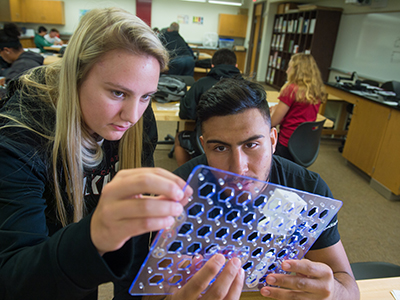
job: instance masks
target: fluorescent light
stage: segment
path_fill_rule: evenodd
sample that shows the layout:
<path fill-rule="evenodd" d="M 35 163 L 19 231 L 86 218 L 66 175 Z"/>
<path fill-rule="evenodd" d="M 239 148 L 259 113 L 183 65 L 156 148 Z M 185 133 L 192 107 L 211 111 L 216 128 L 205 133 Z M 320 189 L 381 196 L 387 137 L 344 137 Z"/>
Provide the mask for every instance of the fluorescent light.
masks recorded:
<path fill-rule="evenodd" d="M 242 4 L 242 0 L 226 0 L 228 1 L 220 0 L 208 0 L 208 3 L 217 4 L 226 5 L 241 6 Z"/>
<path fill-rule="evenodd" d="M 207 1 L 205 0 L 182 0 L 180 1 L 194 2 L 199 2 L 204 3 Z"/>

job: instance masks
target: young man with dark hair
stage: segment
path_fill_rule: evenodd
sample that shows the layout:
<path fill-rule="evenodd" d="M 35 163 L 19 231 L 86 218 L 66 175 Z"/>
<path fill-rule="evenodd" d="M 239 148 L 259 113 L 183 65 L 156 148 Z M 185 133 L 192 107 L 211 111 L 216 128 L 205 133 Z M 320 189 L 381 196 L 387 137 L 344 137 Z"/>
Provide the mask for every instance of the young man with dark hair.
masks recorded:
<path fill-rule="evenodd" d="M 43 26 L 39 26 L 38 31 L 38 33 L 36 33 L 34 38 L 34 42 L 37 48 L 39 48 L 41 53 L 45 52 L 44 47 L 47 47 L 52 46 L 52 43 L 48 42 L 44 37 L 47 33 L 47 29 Z"/>
<path fill-rule="evenodd" d="M 59 37 L 59 32 L 56 28 L 52 28 L 49 33 L 44 36 L 44 37 L 46 40 L 54 45 L 62 45 L 63 43 L 61 39 Z"/>
<path fill-rule="evenodd" d="M 237 59 L 235 53 L 229 49 L 224 48 L 216 51 L 211 59 L 212 68 L 206 77 L 199 79 L 190 89 L 186 94 L 183 100 L 181 100 L 180 105 L 179 117 L 182 119 L 196 120 L 196 108 L 203 93 L 204 93 L 214 85 L 222 78 L 242 78 L 240 71 L 237 67 Z M 194 131 L 187 131 L 179 132 L 175 140 L 175 155 L 178 165 L 179 166 L 201 153 L 195 148 L 196 130 Z"/>
<path fill-rule="evenodd" d="M 249 177 L 328 197 L 332 197 L 331 191 L 319 175 L 283 158 L 273 155 L 277 141 L 277 132 L 275 128 L 271 128 L 270 114 L 265 91 L 259 84 L 243 80 L 223 79 L 202 96 L 197 108 L 197 116 L 202 132 L 200 139 L 206 153 L 191 160 L 176 170 L 175 173 L 185 180 L 195 166 L 202 164 Z M 303 260 L 287 260 L 282 263 L 282 269 L 295 274 L 269 274 L 266 280 L 269 285 L 261 289 L 261 295 L 275 299 L 332 299 L 350 300 L 359 299 L 359 291 L 350 266 L 346 253 L 340 240 L 337 225 L 336 215 L 305 256 Z"/>

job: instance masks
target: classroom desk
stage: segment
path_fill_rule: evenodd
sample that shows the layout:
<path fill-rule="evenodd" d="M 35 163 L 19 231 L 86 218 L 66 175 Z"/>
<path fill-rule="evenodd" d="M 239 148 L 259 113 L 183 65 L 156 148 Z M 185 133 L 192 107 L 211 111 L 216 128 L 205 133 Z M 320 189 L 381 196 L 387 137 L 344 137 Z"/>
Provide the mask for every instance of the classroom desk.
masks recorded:
<path fill-rule="evenodd" d="M 165 103 L 157 103 L 156 101 L 152 101 L 152 106 L 156 120 L 157 121 L 171 121 L 178 122 L 178 131 L 187 130 L 193 130 L 195 123 L 193 120 L 184 120 L 179 118 L 179 102 Z M 267 98 L 270 105 L 276 104 L 279 101 L 277 100 L 278 92 L 267 91 Z M 321 121 L 325 119 L 324 127 L 333 127 L 333 122 L 322 115 L 318 113 L 317 117 L 317 121 Z"/>
<path fill-rule="evenodd" d="M 55 45 L 51 46 L 46 46 L 42 48 L 45 50 L 55 52 L 59 52 L 63 46 L 64 45 Z"/>
<path fill-rule="evenodd" d="M 385 278 L 365 280 L 358 280 L 357 283 L 359 287 L 361 296 L 359 300 L 394 300 L 394 299 L 390 292 L 393 290 L 400 290 L 400 277 L 393 277 L 389 278 Z M 272 298 L 262 297 L 259 292 L 246 292 L 241 295 L 240 300 L 267 300 Z"/>
<path fill-rule="evenodd" d="M 46 65 L 53 63 L 60 60 L 61 59 L 63 58 L 56 56 L 58 55 L 48 55 L 50 56 L 46 56 L 44 59 L 44 60 L 43 64 Z"/>

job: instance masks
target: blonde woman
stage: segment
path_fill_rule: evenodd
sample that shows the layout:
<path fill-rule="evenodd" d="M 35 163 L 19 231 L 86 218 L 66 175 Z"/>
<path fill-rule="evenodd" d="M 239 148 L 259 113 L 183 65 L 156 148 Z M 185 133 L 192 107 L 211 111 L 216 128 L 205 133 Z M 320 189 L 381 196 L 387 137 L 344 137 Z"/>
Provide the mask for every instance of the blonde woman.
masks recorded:
<path fill-rule="evenodd" d="M 280 100 L 279 103 L 271 108 L 271 126 L 275 126 L 280 125 L 277 146 L 274 154 L 281 156 L 293 161 L 294 160 L 288 149 L 288 142 L 290 137 L 294 131 L 301 123 L 306 122 L 315 121 L 318 113 L 320 104 L 326 101 L 326 94 L 320 72 L 316 63 L 312 55 L 300 53 L 292 56 L 289 62 L 287 72 L 287 82 L 281 89 L 278 99 Z"/>
<path fill-rule="evenodd" d="M 185 182 L 166 170 L 152 168 L 154 147 L 157 140 L 157 130 L 150 104 L 150 95 L 156 91 L 160 72 L 169 64 L 167 52 L 151 29 L 135 16 L 120 9 L 93 9 L 84 16 L 70 41 L 62 62 L 33 70 L 10 85 L 10 95 L 0 112 L 0 254 L 0 299 L 97 299 L 97 285 L 110 281 L 114 282 L 115 299 L 129 298 L 128 289 L 146 254 L 148 242 L 148 232 L 156 231 L 171 225 L 192 192 L 190 188 L 182 192 Z M 239 297 L 243 282 L 243 273 L 237 260 L 229 261 L 215 283 L 203 296 L 212 293 L 235 299 Z M 219 254 L 211 260 L 171 299 L 196 299 L 220 269 L 226 261 Z"/>

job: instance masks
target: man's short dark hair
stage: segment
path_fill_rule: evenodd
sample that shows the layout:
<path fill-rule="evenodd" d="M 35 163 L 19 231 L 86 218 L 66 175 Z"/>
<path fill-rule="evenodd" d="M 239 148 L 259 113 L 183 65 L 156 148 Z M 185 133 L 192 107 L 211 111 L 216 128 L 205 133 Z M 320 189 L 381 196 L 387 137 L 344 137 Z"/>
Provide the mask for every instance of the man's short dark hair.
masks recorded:
<path fill-rule="evenodd" d="M 53 28 L 49 31 L 51 32 L 55 32 L 59 34 L 59 33 L 58 29 L 54 28 Z"/>
<path fill-rule="evenodd" d="M 237 59 L 235 54 L 232 50 L 225 48 L 224 48 L 216 51 L 212 57 L 211 63 L 215 66 L 223 64 L 229 65 L 233 65 L 235 66 L 237 62 Z"/>
<path fill-rule="evenodd" d="M 47 32 L 47 29 L 43 26 L 39 26 L 38 31 L 38 33 L 45 32 Z"/>
<path fill-rule="evenodd" d="M 237 114 L 252 108 L 257 108 L 270 125 L 270 113 L 268 103 L 266 99 L 267 95 L 265 89 L 260 84 L 242 79 L 236 79 L 226 78 L 221 80 L 201 96 L 197 109 L 197 118 L 200 125 L 202 126 L 203 122 L 215 116 L 225 116 Z"/>

